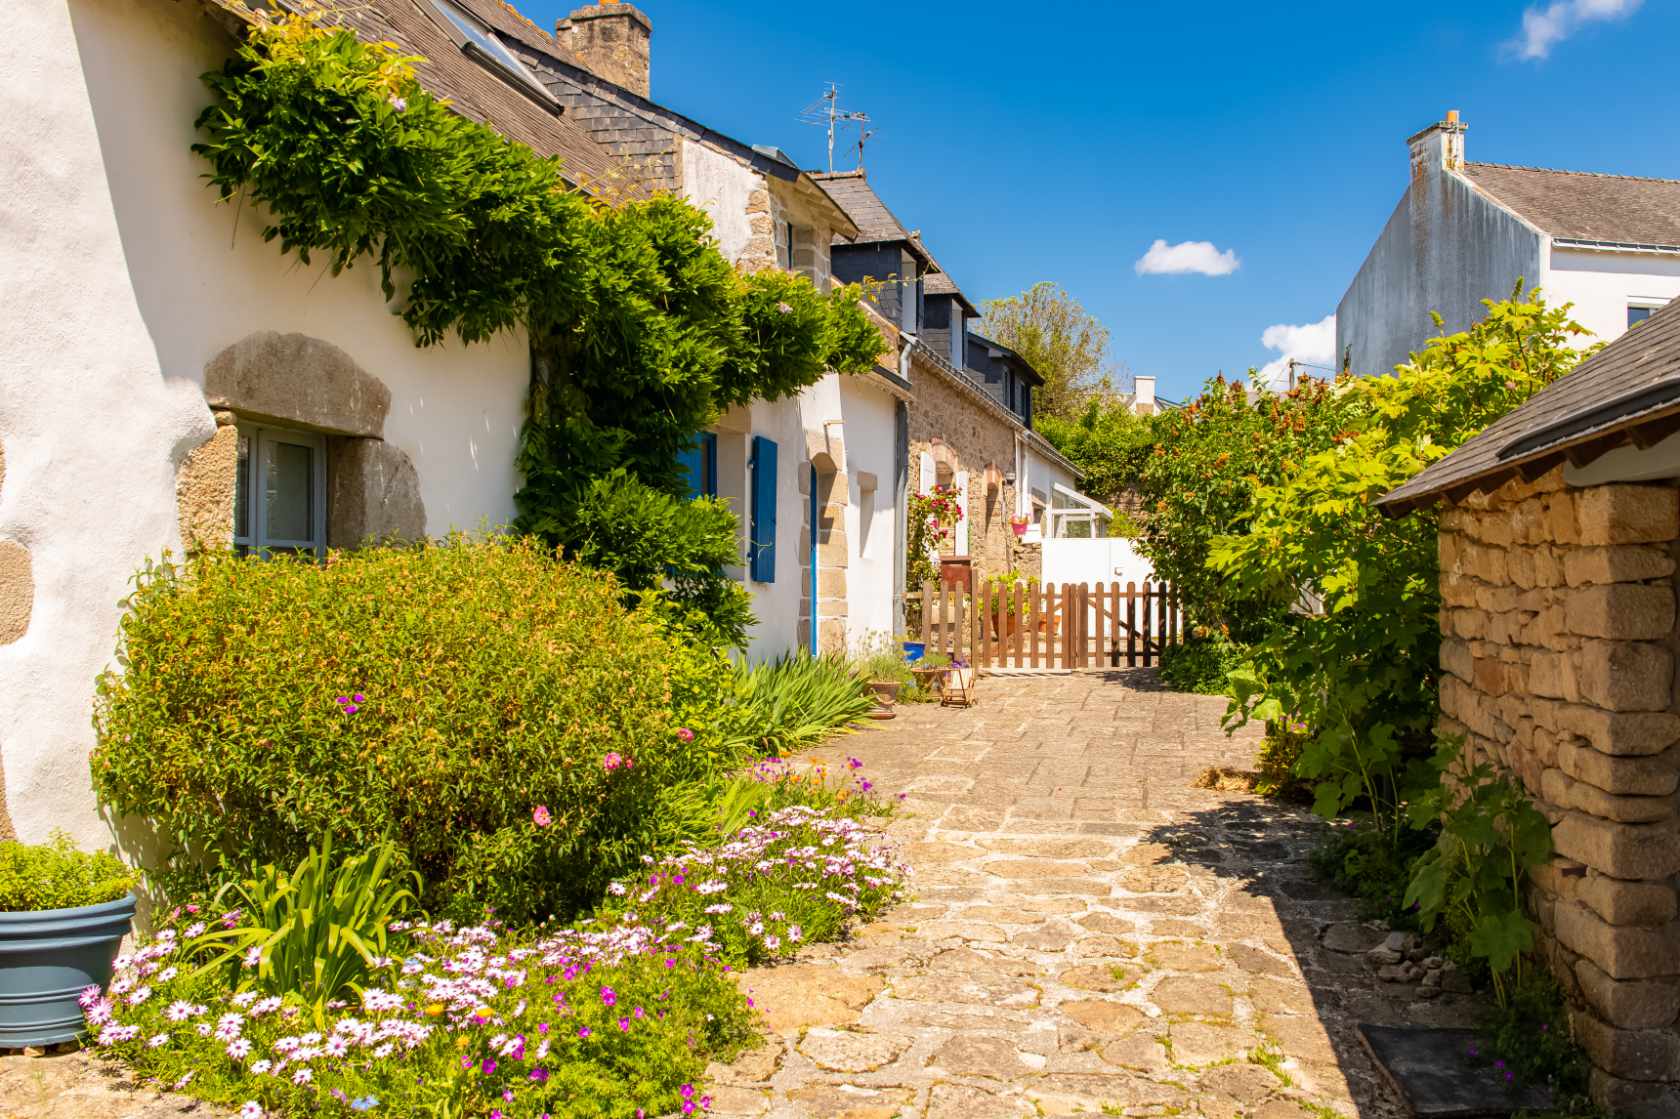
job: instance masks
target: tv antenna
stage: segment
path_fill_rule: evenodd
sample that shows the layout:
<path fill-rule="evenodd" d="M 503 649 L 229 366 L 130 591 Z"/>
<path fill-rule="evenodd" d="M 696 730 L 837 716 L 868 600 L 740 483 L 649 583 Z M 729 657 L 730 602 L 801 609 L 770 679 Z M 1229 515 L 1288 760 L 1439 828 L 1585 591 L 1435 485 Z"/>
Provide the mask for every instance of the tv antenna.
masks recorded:
<path fill-rule="evenodd" d="M 865 129 L 872 119 L 861 111 L 843 110 L 838 105 L 838 85 L 830 81 L 825 91 L 817 101 L 806 107 L 799 116 L 804 123 L 826 127 L 827 137 L 827 167 L 830 174 L 834 173 L 834 150 L 837 124 L 856 123 L 860 126 L 860 138 L 858 142 L 859 170 L 862 166 L 863 143 L 874 133 Z"/>

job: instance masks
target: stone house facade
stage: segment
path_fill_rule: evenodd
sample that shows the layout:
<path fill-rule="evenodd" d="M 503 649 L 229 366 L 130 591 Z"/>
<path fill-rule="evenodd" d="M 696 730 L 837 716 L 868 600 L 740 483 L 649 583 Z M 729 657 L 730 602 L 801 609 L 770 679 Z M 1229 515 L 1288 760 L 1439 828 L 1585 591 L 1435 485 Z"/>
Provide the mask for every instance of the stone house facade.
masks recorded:
<path fill-rule="evenodd" d="M 1555 857 L 1535 878 L 1530 905 L 1541 932 L 1539 952 L 1570 998 L 1573 1033 L 1594 1063 L 1594 1097 L 1618 1112 L 1650 1118 L 1680 1114 L 1680 692 L 1676 593 L 1680 556 L 1680 435 L 1680 304 L 1667 308 L 1381 501 L 1389 513 L 1442 502 L 1439 524 L 1441 616 L 1441 730 L 1464 737 L 1470 761 L 1487 761 L 1516 779 L 1551 823 Z"/>
<path fill-rule="evenodd" d="M 1004 469 L 1016 461 L 1017 441 L 1024 428 L 995 398 L 924 346 L 911 349 L 911 379 L 917 395 L 909 417 L 909 451 L 916 468 L 919 492 L 927 492 L 933 485 L 954 486 L 966 497 L 964 519 L 942 549 L 944 554 L 970 556 L 976 581 L 1016 571 L 1033 578 L 1039 574 L 1039 545 L 1023 545 L 1012 530 L 1009 519 L 1018 504 L 1018 475 Z"/>
<path fill-rule="evenodd" d="M 1044 381 L 1019 354 L 973 331 L 979 312 L 921 240 L 885 203 L 863 171 L 815 175 L 858 227 L 854 238 L 830 246 L 835 277 L 862 285 L 884 318 L 898 327 L 904 340 L 899 367 L 913 389 L 907 419 L 909 472 L 917 493 L 927 493 L 934 485 L 954 487 L 965 514 L 941 546 L 945 555 L 968 557 L 975 580 L 1016 573 L 1026 579 L 1040 576 L 1042 532 L 1019 538 L 1011 526 L 1011 519 L 1044 524 L 1059 483 L 1070 490 L 1080 480 L 1077 470 L 1032 429 L 1033 390 Z"/>

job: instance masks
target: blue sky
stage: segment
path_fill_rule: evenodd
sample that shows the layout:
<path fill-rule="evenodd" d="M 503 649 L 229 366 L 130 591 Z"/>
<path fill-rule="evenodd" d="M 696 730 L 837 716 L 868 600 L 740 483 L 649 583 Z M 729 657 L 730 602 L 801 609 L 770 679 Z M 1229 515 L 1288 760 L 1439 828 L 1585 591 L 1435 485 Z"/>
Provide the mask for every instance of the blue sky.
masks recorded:
<path fill-rule="evenodd" d="M 652 93 L 657 100 L 743 141 L 778 145 L 810 168 L 824 160 L 824 134 L 797 119 L 830 80 L 841 84 L 841 102 L 874 118 L 866 165 L 877 191 L 926 241 L 974 301 L 1009 294 L 1045 278 L 1065 285 L 1112 330 L 1112 358 L 1135 373 L 1157 374 L 1162 396 L 1183 397 L 1216 371 L 1240 372 L 1280 356 L 1261 342 L 1269 326 L 1315 324 L 1329 315 L 1402 192 L 1408 174 L 1404 138 L 1457 107 L 1470 126 L 1466 155 L 1474 160 L 1680 178 L 1680 117 L 1672 113 L 1680 8 L 1673 0 L 1561 0 L 1424 5 L 1276 4 L 891 4 L 874 6 L 642 0 L 654 24 Z M 1155 243 L 1209 242 L 1213 249 L 1166 253 L 1167 261 L 1238 261 L 1225 275 L 1138 273 L 1136 265 Z M 548 28 L 571 4 L 516 0 L 521 10 Z M 1329 352 L 1307 332 L 1297 343 Z"/>

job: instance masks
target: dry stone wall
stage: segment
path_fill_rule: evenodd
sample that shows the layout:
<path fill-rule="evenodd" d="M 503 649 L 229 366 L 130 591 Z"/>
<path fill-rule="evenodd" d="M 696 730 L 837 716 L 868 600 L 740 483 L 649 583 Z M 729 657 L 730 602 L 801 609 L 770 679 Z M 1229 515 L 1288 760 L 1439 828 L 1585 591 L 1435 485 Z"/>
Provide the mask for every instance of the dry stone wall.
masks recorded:
<path fill-rule="evenodd" d="M 1539 877 L 1533 900 L 1547 958 L 1575 1006 L 1573 1027 L 1596 1066 L 1595 1093 L 1602 1102 L 1635 1115 L 1680 1115 L 1680 827 L 1675 814 L 1680 776 L 1680 710 L 1676 689 L 1676 558 L 1680 553 L 1680 489 L 1666 483 L 1566 487 L 1559 469 L 1532 483 L 1515 482 L 1447 509 L 1440 520 L 1442 729 L 1465 736 L 1473 758 L 1490 760 L 1517 777 L 1553 823 L 1555 860 Z"/>
<path fill-rule="evenodd" d="M 1013 469 L 1016 428 L 987 404 L 982 390 L 955 384 L 954 374 L 936 366 L 918 350 L 912 351 L 912 373 L 915 395 L 909 414 L 909 443 L 912 484 L 917 477 L 917 464 L 923 451 L 932 454 L 936 462 L 949 465 L 953 473 L 966 471 L 969 477 L 969 549 L 976 580 L 1017 570 L 1027 577 L 1040 575 L 1039 550 L 1023 548 L 1010 527 L 1009 518 L 1015 507 L 1015 486 L 1005 481 L 988 491 L 985 468 L 992 464 L 1000 475 Z"/>

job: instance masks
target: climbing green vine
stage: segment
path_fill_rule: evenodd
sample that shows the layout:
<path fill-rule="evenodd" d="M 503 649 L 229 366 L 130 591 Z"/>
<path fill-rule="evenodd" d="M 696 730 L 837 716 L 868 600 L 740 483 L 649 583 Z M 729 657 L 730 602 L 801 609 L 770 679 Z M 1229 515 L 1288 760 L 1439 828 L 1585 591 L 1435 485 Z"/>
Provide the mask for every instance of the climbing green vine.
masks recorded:
<path fill-rule="evenodd" d="M 384 291 L 422 346 L 454 336 L 470 344 L 511 329 L 527 331 L 535 360 L 528 414 L 517 462 L 526 482 L 517 497 L 520 528 L 567 547 L 591 482 L 618 469 L 653 490 L 677 498 L 685 494 L 677 456 L 689 440 L 734 404 L 790 397 L 832 369 L 848 374 L 871 369 L 883 345 L 853 286 L 820 293 L 807 278 L 779 272 L 739 273 L 718 252 L 707 215 L 679 199 L 661 195 L 610 206 L 569 187 L 560 164 L 455 113 L 420 86 L 413 58 L 331 26 L 318 14 L 253 21 L 249 36 L 221 69 L 204 76 L 216 99 L 197 118 L 203 139 L 192 148 L 210 164 L 209 181 L 225 200 L 259 204 L 263 236 L 308 265 L 320 257 L 334 275 L 365 259 L 377 267 Z"/>

